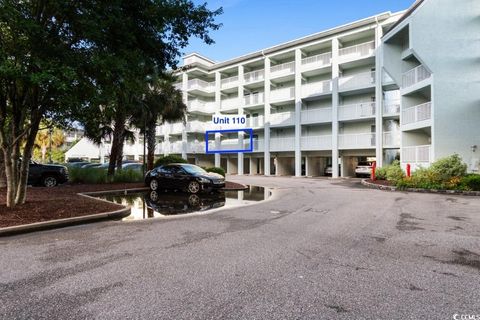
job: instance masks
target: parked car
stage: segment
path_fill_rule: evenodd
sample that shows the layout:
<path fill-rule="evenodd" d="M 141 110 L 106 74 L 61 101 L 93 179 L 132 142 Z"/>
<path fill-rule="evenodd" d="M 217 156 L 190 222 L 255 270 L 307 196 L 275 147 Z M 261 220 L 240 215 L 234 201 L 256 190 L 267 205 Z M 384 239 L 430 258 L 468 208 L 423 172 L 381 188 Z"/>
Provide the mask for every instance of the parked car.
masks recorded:
<path fill-rule="evenodd" d="M 89 168 L 95 168 L 101 165 L 100 163 L 88 163 L 86 164 L 81 166 L 80 168 L 84 169 Z"/>
<path fill-rule="evenodd" d="M 209 191 L 222 188 L 225 186 L 225 179 L 222 175 L 215 173 L 207 172 L 200 167 L 190 164 L 175 164 L 160 166 L 148 172 L 145 177 L 145 183 L 151 190 L 155 191 L 159 189 L 169 189 L 184 190 L 190 193 L 197 193 L 201 191 Z"/>
<path fill-rule="evenodd" d="M 31 160 L 29 166 L 28 185 L 38 185 L 48 187 L 53 187 L 59 184 L 64 183 L 68 181 L 68 171 L 67 167 L 59 165 L 53 165 L 41 164 Z"/>
<path fill-rule="evenodd" d="M 68 165 L 70 168 L 80 168 L 88 164 L 92 164 L 89 162 L 69 162 Z"/>
<path fill-rule="evenodd" d="M 122 169 L 130 170 L 134 170 L 139 172 L 143 172 L 143 164 L 141 163 L 128 162 L 130 163 L 125 163 L 122 165 Z"/>
<path fill-rule="evenodd" d="M 328 165 L 325 169 L 324 171 L 324 175 L 327 176 L 332 176 L 332 165 Z M 339 165 L 338 173 L 339 172 L 340 174 L 341 170 L 341 165 Z"/>
<path fill-rule="evenodd" d="M 355 169 L 355 173 L 356 177 L 361 177 L 370 176 L 372 172 L 372 163 L 370 162 L 359 162 Z"/>

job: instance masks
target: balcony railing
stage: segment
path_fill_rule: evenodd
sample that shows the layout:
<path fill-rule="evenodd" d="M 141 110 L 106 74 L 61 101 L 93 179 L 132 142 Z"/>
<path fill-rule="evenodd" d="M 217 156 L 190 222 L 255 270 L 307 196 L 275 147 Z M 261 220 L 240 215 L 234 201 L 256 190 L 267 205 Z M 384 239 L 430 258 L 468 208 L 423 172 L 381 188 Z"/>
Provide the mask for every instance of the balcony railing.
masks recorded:
<path fill-rule="evenodd" d="M 179 154 L 182 153 L 183 149 L 183 142 L 181 141 L 177 141 L 175 142 L 170 142 L 168 148 L 169 152 L 167 153 L 175 153 Z"/>
<path fill-rule="evenodd" d="M 184 127 L 183 123 L 179 122 L 181 123 L 175 123 L 169 124 L 169 133 L 172 134 L 181 134 L 184 128 Z"/>
<path fill-rule="evenodd" d="M 270 74 L 271 78 L 278 77 L 286 75 L 288 75 L 295 72 L 295 62 L 293 61 L 291 62 L 283 63 L 278 65 L 272 66 L 270 69 Z"/>
<path fill-rule="evenodd" d="M 232 98 L 221 100 L 221 110 L 228 110 L 237 109 L 239 106 L 239 102 L 240 102 L 239 98 L 235 97 L 237 98 Z"/>
<path fill-rule="evenodd" d="M 221 80 L 221 87 L 222 89 L 234 87 L 238 85 L 239 76 L 234 76 L 233 77 L 225 78 Z"/>
<path fill-rule="evenodd" d="M 284 126 L 293 125 L 294 123 L 294 118 L 295 112 L 292 111 L 290 112 L 272 113 L 270 116 L 270 125 L 273 126 Z"/>
<path fill-rule="evenodd" d="M 244 96 L 244 106 L 248 107 L 249 106 L 259 105 L 264 103 L 264 93 L 262 92 L 258 92 L 260 93 L 256 93 L 247 95 Z"/>
<path fill-rule="evenodd" d="M 194 120 L 187 123 L 186 127 L 186 131 L 189 132 L 195 132 L 204 133 L 207 129 L 210 124 L 209 122 L 203 122 L 198 120 Z"/>
<path fill-rule="evenodd" d="M 293 99 L 295 96 L 295 88 L 293 87 L 290 87 L 286 88 L 282 88 L 270 91 L 270 102 L 276 102 L 288 100 Z"/>
<path fill-rule="evenodd" d="M 370 102 L 366 103 L 362 103 L 354 104 L 339 106 L 338 109 L 338 114 L 339 120 L 344 120 L 359 119 L 371 117 L 375 117 L 375 102 Z"/>
<path fill-rule="evenodd" d="M 332 90 L 332 84 L 331 80 L 325 80 L 323 81 L 315 82 L 302 85 L 301 90 L 302 93 L 302 97 L 306 97 L 313 96 L 321 94 L 330 93 Z"/>
<path fill-rule="evenodd" d="M 187 145 L 187 153 L 205 153 L 205 142 L 203 141 L 197 141 L 195 142 L 189 142 Z"/>
<path fill-rule="evenodd" d="M 357 134 L 342 134 L 338 136 L 338 142 L 339 148 L 344 149 L 354 149 L 371 148 L 375 147 L 376 143 L 376 137 L 375 133 L 361 133 Z"/>
<path fill-rule="evenodd" d="M 293 137 L 283 137 L 281 138 L 271 138 L 270 141 L 270 151 L 290 151 L 294 150 L 294 142 L 295 138 Z"/>
<path fill-rule="evenodd" d="M 404 125 L 423 121 L 431 119 L 431 102 L 427 102 L 419 105 L 407 108 L 402 111 L 402 124 Z"/>
<path fill-rule="evenodd" d="M 324 53 L 304 58 L 301 60 L 302 68 L 303 69 L 308 69 L 319 68 L 330 65 L 331 63 L 332 54 L 333 53 L 329 52 L 328 53 Z"/>
<path fill-rule="evenodd" d="M 430 162 L 431 154 L 430 156 L 431 146 L 429 145 L 422 145 L 420 146 L 414 146 L 404 147 L 402 148 L 402 152 L 401 161 L 404 163 L 428 163 Z"/>
<path fill-rule="evenodd" d="M 384 132 L 383 135 L 383 147 L 400 147 L 400 131 L 393 131 L 389 132 Z"/>
<path fill-rule="evenodd" d="M 188 111 L 191 112 L 197 112 L 210 114 L 215 112 L 215 103 L 213 102 L 208 102 L 196 99 L 194 100 L 188 101 L 187 105 L 188 107 Z"/>
<path fill-rule="evenodd" d="M 248 128 L 254 128 L 263 127 L 264 125 L 264 116 L 260 115 L 260 116 L 253 117 L 249 117 L 247 118 L 247 122 L 246 124 Z"/>
<path fill-rule="evenodd" d="M 420 65 L 406 72 L 402 75 L 402 82 L 403 88 L 409 87 L 413 85 L 426 79 L 430 78 L 431 74 L 423 65 Z"/>
<path fill-rule="evenodd" d="M 371 41 L 369 42 L 368 42 L 357 45 L 347 47 L 339 49 L 339 56 L 341 60 L 345 60 L 358 59 L 370 56 L 374 54 L 375 48 L 375 41 Z"/>
<path fill-rule="evenodd" d="M 215 90 L 215 86 L 214 82 L 207 82 L 203 80 L 199 79 L 193 79 L 188 81 L 188 86 L 186 87 L 190 90 L 194 90 L 195 89 L 207 92 L 211 92 Z"/>
<path fill-rule="evenodd" d="M 301 123 L 304 124 L 310 123 L 331 122 L 332 120 L 332 108 L 328 107 L 330 108 L 320 108 L 304 110 L 301 111 Z"/>
<path fill-rule="evenodd" d="M 328 150 L 332 148 L 332 136 L 330 135 L 322 135 L 320 136 L 305 136 L 301 137 L 301 149 L 304 150 Z"/>
<path fill-rule="evenodd" d="M 264 140 L 262 139 L 253 139 L 253 151 L 264 151 Z"/>
<path fill-rule="evenodd" d="M 248 84 L 250 83 L 264 80 L 264 69 L 260 69 L 262 70 L 258 70 L 245 73 L 244 76 L 245 83 Z"/>
<path fill-rule="evenodd" d="M 339 78 L 339 86 L 340 90 L 344 90 L 353 89 L 364 87 L 371 86 L 375 84 L 375 72 L 371 71 L 369 72 L 360 73 L 346 76 L 343 76 Z"/>
<path fill-rule="evenodd" d="M 400 114 L 400 101 L 398 100 L 396 101 L 385 101 L 383 105 L 383 115 L 386 116 L 395 116 Z"/>

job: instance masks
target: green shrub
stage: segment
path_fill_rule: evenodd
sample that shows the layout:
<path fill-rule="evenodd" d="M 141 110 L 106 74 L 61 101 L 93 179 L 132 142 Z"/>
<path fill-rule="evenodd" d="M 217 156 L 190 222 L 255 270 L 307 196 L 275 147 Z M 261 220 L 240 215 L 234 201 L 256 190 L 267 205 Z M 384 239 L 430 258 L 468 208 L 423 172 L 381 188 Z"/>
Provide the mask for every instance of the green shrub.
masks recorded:
<path fill-rule="evenodd" d="M 400 166 L 400 162 L 396 160 L 391 165 L 386 168 L 386 179 L 391 182 L 396 183 L 401 180 L 406 176 Z"/>
<path fill-rule="evenodd" d="M 474 191 L 480 191 L 480 175 L 478 174 L 471 174 L 464 176 L 461 180 L 460 185 L 462 188 L 463 189 Z"/>
<path fill-rule="evenodd" d="M 124 169 L 122 170 L 118 170 L 116 171 L 112 182 L 121 183 L 143 182 L 143 172 L 138 170 L 128 169 Z"/>
<path fill-rule="evenodd" d="M 186 160 L 179 156 L 175 155 L 170 155 L 159 158 L 155 161 L 154 166 L 155 167 L 156 167 L 169 164 L 172 163 L 187 163 L 187 160 Z"/>
<path fill-rule="evenodd" d="M 225 170 L 223 168 L 219 167 L 209 167 L 207 168 L 203 168 L 208 172 L 212 172 L 217 173 L 225 177 Z"/>
<path fill-rule="evenodd" d="M 467 165 L 463 162 L 461 158 L 457 153 L 448 157 L 442 158 L 438 160 L 431 164 L 430 169 L 443 183 L 447 182 L 454 177 L 462 177 L 466 175 Z"/>
<path fill-rule="evenodd" d="M 375 176 L 377 180 L 386 180 L 386 178 L 387 170 L 388 166 L 384 167 L 382 167 L 376 168 L 375 172 Z"/>
<path fill-rule="evenodd" d="M 107 171 L 103 169 L 95 168 L 79 168 L 71 167 L 69 170 L 69 181 L 73 183 L 99 184 L 108 183 L 107 175 Z"/>

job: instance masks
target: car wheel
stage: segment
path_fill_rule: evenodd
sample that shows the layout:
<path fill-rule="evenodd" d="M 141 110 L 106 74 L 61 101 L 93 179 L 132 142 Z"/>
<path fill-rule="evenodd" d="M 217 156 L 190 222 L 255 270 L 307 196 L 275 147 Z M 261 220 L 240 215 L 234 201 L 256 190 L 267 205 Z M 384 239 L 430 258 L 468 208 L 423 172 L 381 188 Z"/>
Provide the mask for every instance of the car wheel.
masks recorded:
<path fill-rule="evenodd" d="M 45 187 L 53 187 L 57 186 L 58 182 L 57 178 L 54 176 L 45 176 L 42 180 L 42 185 Z"/>
<path fill-rule="evenodd" d="M 149 184 L 151 190 L 155 191 L 158 189 L 159 183 L 158 185 L 158 180 L 156 179 L 152 179 Z"/>
<path fill-rule="evenodd" d="M 150 194 L 150 199 L 155 202 L 159 199 L 158 193 L 156 191 L 152 191 Z"/>
<path fill-rule="evenodd" d="M 195 207 L 199 206 L 200 202 L 200 199 L 198 195 L 193 194 L 191 195 L 190 195 L 188 200 L 191 207 Z"/>
<path fill-rule="evenodd" d="M 200 190 L 200 186 L 199 182 L 195 181 L 191 181 L 188 186 L 188 192 L 192 193 L 194 194 L 199 192 Z"/>

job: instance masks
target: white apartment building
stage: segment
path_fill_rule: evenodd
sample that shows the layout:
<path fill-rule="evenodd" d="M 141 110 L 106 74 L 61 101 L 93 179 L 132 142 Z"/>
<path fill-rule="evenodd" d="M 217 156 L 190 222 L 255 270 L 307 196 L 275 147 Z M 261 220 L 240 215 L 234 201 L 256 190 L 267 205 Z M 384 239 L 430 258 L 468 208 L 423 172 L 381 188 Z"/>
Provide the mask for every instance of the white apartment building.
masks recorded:
<path fill-rule="evenodd" d="M 188 110 L 187 124 L 175 123 L 158 126 L 158 155 L 178 154 L 193 163 L 205 166 L 221 166 L 231 174 L 246 174 L 316 176 L 323 175 L 326 167 L 331 165 L 333 177 L 352 176 L 358 161 L 375 158 L 378 166 L 389 163 L 399 157 L 404 167 L 408 162 L 412 167 L 427 166 L 436 159 L 458 152 L 468 164 L 471 171 L 479 171 L 480 134 L 480 47 L 478 21 L 480 14 L 480 2 L 469 0 L 419 0 L 407 11 L 396 13 L 384 13 L 223 62 L 217 63 L 196 53 L 184 56 L 185 71 L 177 72 L 178 80 L 177 87 L 183 91 Z M 211 125 L 212 114 L 246 114 L 248 127 L 254 129 L 253 152 L 243 153 L 205 154 L 205 129 L 217 129 Z M 219 135 L 210 143 L 220 143 L 221 148 L 244 149 L 247 141 L 236 133 Z"/>

